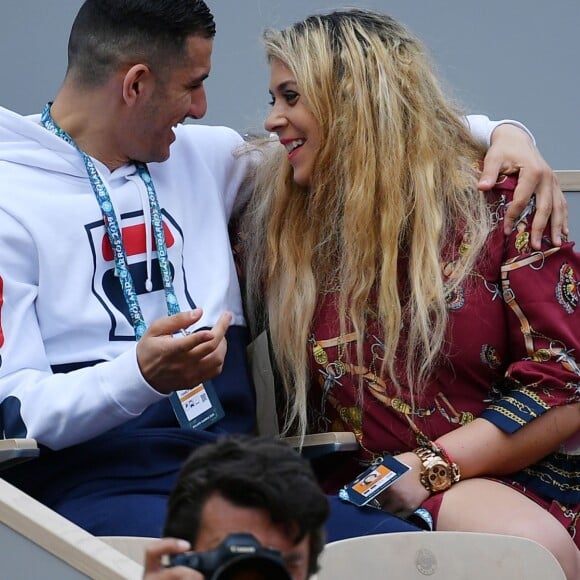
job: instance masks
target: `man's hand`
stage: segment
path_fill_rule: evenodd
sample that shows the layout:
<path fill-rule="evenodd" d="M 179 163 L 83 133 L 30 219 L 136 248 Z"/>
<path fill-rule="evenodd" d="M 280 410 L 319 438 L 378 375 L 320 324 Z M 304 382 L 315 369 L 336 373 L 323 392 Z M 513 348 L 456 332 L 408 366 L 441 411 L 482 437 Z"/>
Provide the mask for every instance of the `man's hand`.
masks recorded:
<path fill-rule="evenodd" d="M 190 543 L 182 539 L 166 538 L 153 541 L 146 549 L 144 573 L 143 580 L 203 580 L 203 575 L 193 569 L 181 566 L 168 568 L 165 568 L 162 563 L 163 556 L 173 554 L 181 553 L 191 549 Z"/>
<path fill-rule="evenodd" d="M 149 327 L 137 344 L 137 360 L 143 377 L 150 385 L 161 393 L 168 394 L 177 390 L 192 388 L 204 381 L 214 377 L 220 373 L 223 367 L 227 346 L 225 335 L 233 316 L 226 311 L 211 330 L 203 330 L 182 336 L 180 332 L 198 321 L 202 315 L 201 308 L 154 321 Z"/>
<path fill-rule="evenodd" d="M 483 171 L 478 185 L 479 189 L 485 191 L 493 187 L 500 173 L 508 174 L 519 172 L 518 184 L 514 193 L 513 203 L 509 207 L 504 220 L 504 230 L 507 236 L 512 230 L 515 222 L 526 206 L 532 194 L 536 193 L 536 212 L 532 223 L 531 244 L 534 249 L 540 249 L 542 235 L 549 219 L 551 219 L 551 240 L 554 245 L 561 245 L 561 236 L 568 233 L 568 212 L 567 203 L 554 174 L 526 132 L 514 125 L 502 124 L 495 129 L 492 135 L 492 143 L 484 159 Z"/>

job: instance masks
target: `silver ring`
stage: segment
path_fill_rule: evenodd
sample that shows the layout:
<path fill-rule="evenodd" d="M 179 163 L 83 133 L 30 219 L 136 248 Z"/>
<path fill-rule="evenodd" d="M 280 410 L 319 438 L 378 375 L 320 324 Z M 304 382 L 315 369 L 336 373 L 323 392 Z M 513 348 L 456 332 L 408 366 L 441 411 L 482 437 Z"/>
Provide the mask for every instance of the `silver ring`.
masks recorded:
<path fill-rule="evenodd" d="M 382 511 L 383 508 L 377 498 L 373 498 L 375 499 L 370 500 L 366 505 Z"/>

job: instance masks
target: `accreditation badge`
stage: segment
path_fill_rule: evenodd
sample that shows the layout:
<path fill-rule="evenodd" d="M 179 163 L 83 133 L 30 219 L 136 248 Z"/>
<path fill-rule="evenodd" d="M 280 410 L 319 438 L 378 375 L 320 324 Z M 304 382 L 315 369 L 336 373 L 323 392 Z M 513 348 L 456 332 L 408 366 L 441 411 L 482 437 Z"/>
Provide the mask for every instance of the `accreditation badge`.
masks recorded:
<path fill-rule="evenodd" d="M 175 414 L 182 428 L 196 429 L 205 429 L 222 418 L 225 414 L 214 387 L 211 381 L 206 381 L 191 389 L 176 391 L 170 395 L 170 400 Z"/>
<path fill-rule="evenodd" d="M 364 471 L 351 482 L 339 490 L 339 497 L 343 500 L 354 504 L 360 507 L 368 504 L 373 501 L 376 497 L 411 469 L 409 466 L 394 457 L 386 454 L 380 462 L 373 465 Z"/>

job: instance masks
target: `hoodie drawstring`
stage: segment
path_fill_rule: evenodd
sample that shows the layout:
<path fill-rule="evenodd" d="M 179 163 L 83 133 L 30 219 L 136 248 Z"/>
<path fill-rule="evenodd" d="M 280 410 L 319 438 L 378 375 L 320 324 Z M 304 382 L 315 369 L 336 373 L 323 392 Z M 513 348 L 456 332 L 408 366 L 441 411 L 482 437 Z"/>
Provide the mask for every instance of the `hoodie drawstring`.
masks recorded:
<path fill-rule="evenodd" d="M 153 288 L 151 277 L 152 267 L 152 257 L 153 253 L 152 244 L 152 226 L 151 209 L 147 192 L 145 187 L 138 183 L 138 188 L 141 199 L 141 203 L 144 216 L 145 237 L 146 247 L 146 275 L 145 288 L 147 292 L 151 292 Z"/>

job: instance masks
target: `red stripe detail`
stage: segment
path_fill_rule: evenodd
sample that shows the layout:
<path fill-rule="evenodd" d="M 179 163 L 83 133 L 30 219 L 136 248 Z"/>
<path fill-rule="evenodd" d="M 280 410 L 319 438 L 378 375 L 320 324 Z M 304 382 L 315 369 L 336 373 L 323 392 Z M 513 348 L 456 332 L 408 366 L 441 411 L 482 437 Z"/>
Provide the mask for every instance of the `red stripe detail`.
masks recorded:
<path fill-rule="evenodd" d="M 122 236 L 123 242 L 127 256 L 143 254 L 146 252 L 145 236 L 145 224 L 137 224 L 139 225 L 129 226 L 122 229 Z M 102 254 L 105 261 L 114 261 L 114 253 L 109 240 L 108 235 L 104 234 L 102 241 Z M 169 248 L 174 245 L 175 241 L 171 232 L 164 222 L 163 226 L 167 247 Z M 156 251 L 156 244 L 152 231 L 152 241 L 153 251 Z"/>

